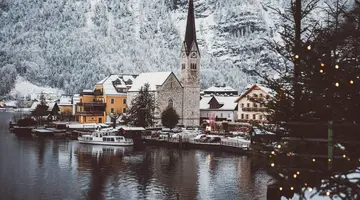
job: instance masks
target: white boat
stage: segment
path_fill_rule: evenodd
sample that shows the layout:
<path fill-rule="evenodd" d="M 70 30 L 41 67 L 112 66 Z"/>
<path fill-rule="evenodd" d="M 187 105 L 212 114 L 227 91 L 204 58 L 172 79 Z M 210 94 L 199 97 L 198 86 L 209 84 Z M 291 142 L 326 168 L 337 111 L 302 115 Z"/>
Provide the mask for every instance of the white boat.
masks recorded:
<path fill-rule="evenodd" d="M 79 143 L 86 144 L 96 144 L 101 145 L 120 146 L 131 146 L 134 144 L 132 139 L 125 138 L 124 136 L 115 136 L 103 135 L 103 133 L 101 132 L 95 132 L 91 135 L 83 135 L 79 137 L 78 138 Z"/>

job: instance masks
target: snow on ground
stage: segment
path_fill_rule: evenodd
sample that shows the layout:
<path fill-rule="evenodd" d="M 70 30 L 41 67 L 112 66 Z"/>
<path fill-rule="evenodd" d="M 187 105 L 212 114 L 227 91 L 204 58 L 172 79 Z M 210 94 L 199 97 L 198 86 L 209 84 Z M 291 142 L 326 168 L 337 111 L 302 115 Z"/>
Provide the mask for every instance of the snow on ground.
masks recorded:
<path fill-rule="evenodd" d="M 31 83 L 22 77 L 20 76 L 18 76 L 15 83 L 15 87 L 10 91 L 9 95 L 14 97 L 17 96 L 22 97 L 26 97 L 30 95 L 32 99 L 38 98 L 36 96 L 42 92 L 48 93 L 52 93 L 59 97 L 63 94 L 64 94 L 64 91 L 56 88 L 46 87 L 38 86 Z"/>

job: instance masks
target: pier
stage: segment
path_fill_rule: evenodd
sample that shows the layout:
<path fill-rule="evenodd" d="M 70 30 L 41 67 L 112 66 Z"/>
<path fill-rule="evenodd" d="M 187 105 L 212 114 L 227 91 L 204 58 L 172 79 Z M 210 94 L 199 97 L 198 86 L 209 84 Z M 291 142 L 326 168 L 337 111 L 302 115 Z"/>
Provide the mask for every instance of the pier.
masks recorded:
<path fill-rule="evenodd" d="M 153 138 L 150 136 L 146 136 L 142 138 L 147 145 L 155 145 L 167 147 L 171 148 L 186 149 L 197 149 L 212 150 L 228 152 L 242 154 L 250 154 L 250 144 L 242 143 L 243 142 L 227 141 L 222 141 L 218 143 L 210 143 L 198 142 L 193 139 L 178 137 L 180 138 L 175 138 L 163 139 Z"/>

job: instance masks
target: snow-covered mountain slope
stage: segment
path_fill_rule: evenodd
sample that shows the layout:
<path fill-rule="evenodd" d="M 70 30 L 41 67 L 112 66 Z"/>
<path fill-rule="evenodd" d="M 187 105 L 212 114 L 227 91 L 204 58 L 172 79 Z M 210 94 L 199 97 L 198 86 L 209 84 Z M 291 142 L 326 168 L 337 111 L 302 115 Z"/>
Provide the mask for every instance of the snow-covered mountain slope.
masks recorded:
<path fill-rule="evenodd" d="M 9 66 L 3 72 L 11 71 L 10 65 L 16 69 L 16 74 L 24 77 L 31 82 L 38 85 L 44 85 L 63 89 L 68 93 L 74 93 L 86 88 L 91 88 L 95 83 L 111 73 L 136 73 L 154 71 L 171 70 L 178 74 L 179 69 L 180 45 L 184 38 L 187 8 L 187 0 L 52 0 L 0 0 L 0 67 Z M 267 70 L 276 57 L 269 50 L 265 48 L 263 39 L 275 38 L 279 22 L 278 18 L 262 5 L 270 5 L 280 8 L 284 7 L 288 0 L 194 0 L 195 8 L 198 41 L 202 52 L 201 81 L 203 88 L 218 83 L 226 83 L 234 88 L 238 89 L 255 80 L 244 73 L 244 69 L 254 69 Z"/>
<path fill-rule="evenodd" d="M 35 85 L 25 80 L 23 77 L 19 76 L 16 79 L 14 88 L 9 92 L 10 96 L 15 97 L 27 97 L 30 99 L 38 99 L 40 94 L 41 93 L 52 94 L 52 96 L 59 98 L 63 93 L 64 95 L 64 91 L 59 89 L 47 87 L 43 87 Z"/>

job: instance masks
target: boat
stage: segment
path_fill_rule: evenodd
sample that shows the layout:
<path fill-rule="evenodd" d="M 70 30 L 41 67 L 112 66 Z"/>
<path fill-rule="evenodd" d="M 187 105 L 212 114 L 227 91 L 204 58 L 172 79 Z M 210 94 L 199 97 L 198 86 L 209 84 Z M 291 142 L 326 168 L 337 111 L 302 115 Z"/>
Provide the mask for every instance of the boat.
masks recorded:
<path fill-rule="evenodd" d="M 133 144 L 134 144 L 132 139 L 125 138 L 124 136 L 103 135 L 103 132 L 99 132 L 94 132 L 90 135 L 83 135 L 78 137 L 78 139 L 79 143 L 86 144 L 96 144 L 101 145 L 120 146 L 133 146 Z"/>
<path fill-rule="evenodd" d="M 35 127 L 31 127 L 31 126 L 28 127 L 14 126 L 11 131 L 16 135 L 20 137 L 31 137 L 32 129 L 36 128 Z"/>
<path fill-rule="evenodd" d="M 54 132 L 51 130 L 49 130 L 45 128 L 35 128 L 37 129 L 32 129 L 32 131 L 31 135 L 34 137 L 50 137 L 54 136 Z"/>

